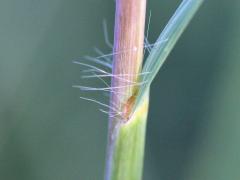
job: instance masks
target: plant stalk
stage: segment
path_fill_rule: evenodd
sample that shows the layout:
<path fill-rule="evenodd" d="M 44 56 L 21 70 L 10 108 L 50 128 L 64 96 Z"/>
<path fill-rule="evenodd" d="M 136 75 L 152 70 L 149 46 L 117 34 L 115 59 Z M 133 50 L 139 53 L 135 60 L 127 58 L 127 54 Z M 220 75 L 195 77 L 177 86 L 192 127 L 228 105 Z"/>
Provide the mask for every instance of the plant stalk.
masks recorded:
<path fill-rule="evenodd" d="M 112 87 L 110 103 L 111 109 L 109 113 L 109 125 L 108 140 L 106 165 L 105 180 L 141 180 L 144 150 L 144 146 L 146 122 L 148 107 L 148 93 L 146 93 L 144 101 L 138 107 L 135 112 L 132 112 L 136 97 L 138 93 L 141 82 L 139 82 L 139 74 L 142 68 L 144 37 L 145 20 L 146 4 L 146 0 L 116 0 L 115 27 L 114 33 L 113 66 L 113 74 L 111 87 Z"/>

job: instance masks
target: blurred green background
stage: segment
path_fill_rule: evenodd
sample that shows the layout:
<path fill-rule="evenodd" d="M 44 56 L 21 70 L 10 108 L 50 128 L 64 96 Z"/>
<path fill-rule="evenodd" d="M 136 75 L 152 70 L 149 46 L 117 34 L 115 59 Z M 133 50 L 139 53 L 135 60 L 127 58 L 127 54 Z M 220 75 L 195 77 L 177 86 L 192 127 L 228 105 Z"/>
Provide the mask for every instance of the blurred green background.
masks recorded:
<path fill-rule="evenodd" d="M 107 18 L 109 30 L 109 35 L 113 40 L 114 0 L 108 0 L 6 0 L 0 0 L 0 180 L 103 180 L 107 131 L 107 116 L 97 110 L 97 105 L 81 100 L 78 96 L 83 96 L 106 100 L 99 94 L 83 93 L 71 86 L 90 83 L 81 79 L 81 66 L 71 64 L 73 60 L 85 55 L 97 56 L 92 47 L 98 47 L 106 53 L 110 52 L 104 41 L 102 19 Z M 240 180 L 240 175 L 240 69 L 240 19 L 239 15 L 240 1 L 236 0 L 212 0 L 206 1 L 174 49 L 152 86 L 150 111 L 147 130 L 144 180 Z M 152 10 L 152 16 L 149 35 L 150 42 L 154 42 L 181 0 L 148 0 L 148 11 Z M 101 85 L 99 81 L 92 80 L 90 84 Z"/>

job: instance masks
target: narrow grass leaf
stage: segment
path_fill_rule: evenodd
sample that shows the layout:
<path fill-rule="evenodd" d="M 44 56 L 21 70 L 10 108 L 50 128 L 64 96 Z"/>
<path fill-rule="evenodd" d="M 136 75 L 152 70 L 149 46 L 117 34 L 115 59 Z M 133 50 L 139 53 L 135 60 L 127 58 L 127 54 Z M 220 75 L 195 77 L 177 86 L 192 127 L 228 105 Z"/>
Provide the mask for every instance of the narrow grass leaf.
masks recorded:
<path fill-rule="evenodd" d="M 147 82 L 146 84 L 142 85 L 140 89 L 139 90 L 139 95 L 138 95 L 134 109 L 135 110 L 143 99 L 144 95 L 148 90 L 153 80 L 157 74 L 160 68 L 161 68 L 167 57 L 173 48 L 179 38 L 191 20 L 194 15 L 197 11 L 204 0 L 183 0 L 182 2 L 160 35 L 146 61 L 143 68 L 142 72 L 152 72 L 144 76 L 142 81 Z M 158 43 L 161 42 L 163 43 Z"/>

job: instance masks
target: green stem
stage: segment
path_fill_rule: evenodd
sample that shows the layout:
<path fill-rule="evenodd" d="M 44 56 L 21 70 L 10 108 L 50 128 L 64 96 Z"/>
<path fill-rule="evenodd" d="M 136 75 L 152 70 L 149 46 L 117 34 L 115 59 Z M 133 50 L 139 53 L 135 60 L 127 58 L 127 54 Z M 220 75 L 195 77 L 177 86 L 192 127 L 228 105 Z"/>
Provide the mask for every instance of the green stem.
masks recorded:
<path fill-rule="evenodd" d="M 143 102 L 135 112 L 132 117 L 131 120 L 126 123 L 121 124 L 119 128 L 119 132 L 117 137 L 114 151 L 113 156 L 113 160 L 111 176 L 111 180 L 140 180 L 142 175 L 143 163 L 144 154 L 145 136 L 145 132 L 147 119 L 148 103 L 148 93 Z"/>
<path fill-rule="evenodd" d="M 105 180 L 140 180 L 142 172 L 142 166 L 144 147 L 144 142 L 146 121 L 148 102 L 148 95 L 143 102 L 143 103 L 135 113 L 132 111 L 135 100 L 139 90 L 139 85 L 135 85 L 139 83 L 139 74 L 142 68 L 143 55 L 144 35 L 145 22 L 146 0 L 116 0 L 115 28 L 114 37 L 114 41 L 113 74 L 111 87 L 120 87 L 118 88 L 113 88 L 111 95 L 110 106 L 112 107 L 110 111 L 107 156 Z M 138 111 L 143 111 L 143 106 L 146 109 L 143 114 L 139 115 Z M 111 116 L 117 112 L 118 112 L 118 116 Z"/>

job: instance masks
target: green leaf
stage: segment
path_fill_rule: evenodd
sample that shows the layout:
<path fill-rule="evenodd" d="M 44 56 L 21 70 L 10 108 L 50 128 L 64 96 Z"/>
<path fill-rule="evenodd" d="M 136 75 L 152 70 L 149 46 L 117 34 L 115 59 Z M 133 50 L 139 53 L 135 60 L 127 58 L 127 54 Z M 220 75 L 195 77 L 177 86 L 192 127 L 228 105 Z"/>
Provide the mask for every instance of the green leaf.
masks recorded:
<path fill-rule="evenodd" d="M 139 88 L 139 92 L 134 109 L 135 110 L 143 99 L 144 95 L 149 88 L 153 80 L 156 76 L 160 68 L 161 68 L 167 57 L 173 48 L 179 38 L 191 20 L 194 15 L 197 11 L 204 0 L 183 0 L 182 2 L 160 35 L 153 48 L 145 63 L 142 71 L 143 73 L 147 72 L 145 76 L 142 78 L 141 82 L 147 82 Z"/>

